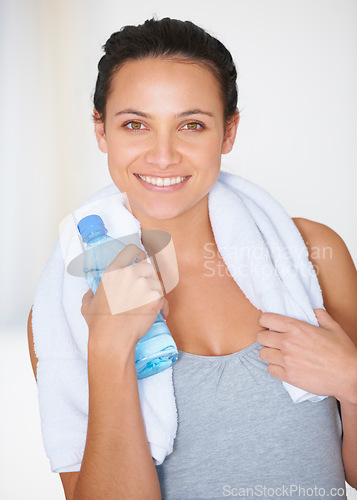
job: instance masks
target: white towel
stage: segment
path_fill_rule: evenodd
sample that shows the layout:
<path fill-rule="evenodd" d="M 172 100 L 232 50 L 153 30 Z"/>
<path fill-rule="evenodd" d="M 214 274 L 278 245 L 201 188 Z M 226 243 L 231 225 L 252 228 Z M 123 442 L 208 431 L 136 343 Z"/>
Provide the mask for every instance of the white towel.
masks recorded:
<path fill-rule="evenodd" d="M 96 213 L 102 217 L 111 236 L 117 238 L 126 235 L 132 235 L 131 241 L 140 245 L 141 230 L 139 222 L 128 209 L 126 196 L 112 183 L 88 199 L 62 225 L 59 239 L 48 262 L 41 275 L 34 299 L 33 318 L 34 346 L 38 360 L 37 370 L 39 405 L 44 446 L 53 472 L 80 471 L 86 438 L 88 411 L 87 351 L 88 329 L 80 311 L 82 297 L 88 289 L 86 279 L 68 274 L 67 267 L 83 250 L 76 226 L 77 222 L 86 215 Z M 218 180 L 208 195 L 209 217 L 218 249 L 233 278 L 253 305 L 264 312 L 275 312 L 319 326 L 313 309 L 323 308 L 322 293 L 304 242 L 294 223 L 278 202 L 262 188 L 238 176 L 221 172 Z M 171 367 L 161 373 L 138 381 L 141 406 L 148 440 L 155 464 L 159 466 L 172 451 L 177 428 L 177 416 Z M 317 396 L 282 382 L 294 403 L 309 400 L 315 403 L 328 396 Z"/>

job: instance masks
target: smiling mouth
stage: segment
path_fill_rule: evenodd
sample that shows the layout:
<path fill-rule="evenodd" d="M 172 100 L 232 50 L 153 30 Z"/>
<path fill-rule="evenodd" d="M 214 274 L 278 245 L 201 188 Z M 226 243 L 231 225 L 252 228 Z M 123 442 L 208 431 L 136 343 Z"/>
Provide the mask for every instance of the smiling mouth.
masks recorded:
<path fill-rule="evenodd" d="M 174 185 L 179 184 L 186 180 L 189 176 L 165 177 L 155 177 L 145 176 L 138 174 L 133 174 L 149 184 L 160 187 L 163 186 L 170 186 Z"/>

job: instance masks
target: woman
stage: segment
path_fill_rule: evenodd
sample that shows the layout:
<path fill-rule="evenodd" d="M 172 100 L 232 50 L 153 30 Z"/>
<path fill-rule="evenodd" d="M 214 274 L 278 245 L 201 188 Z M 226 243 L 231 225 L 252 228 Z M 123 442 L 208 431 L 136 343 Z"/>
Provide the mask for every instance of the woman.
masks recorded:
<path fill-rule="evenodd" d="M 236 71 L 230 54 L 221 43 L 191 23 L 167 19 L 151 20 L 138 27 L 128 26 L 111 36 L 105 46 L 105 54 L 98 65 L 99 73 L 94 98 L 95 133 L 100 151 L 107 153 L 110 174 L 117 187 L 128 196 L 132 212 L 144 229 L 167 231 L 173 239 L 179 270 L 179 283 L 166 297 L 162 296 L 160 284 L 151 264 L 144 262 L 136 263 L 137 274 L 132 276 L 129 288 L 136 290 L 144 275 L 150 302 L 142 306 L 138 315 L 111 315 L 103 287 L 99 286 L 95 296 L 89 290 L 83 297 L 82 313 L 89 327 L 88 358 L 89 410 L 86 446 L 80 471 L 60 473 L 67 499 L 112 499 L 200 498 L 236 496 L 245 479 L 269 488 L 269 479 L 279 474 L 294 486 L 295 478 L 312 478 L 311 488 L 316 477 L 328 481 L 342 461 L 347 481 L 357 487 L 357 313 L 355 305 L 357 296 L 357 276 L 351 257 L 341 238 L 328 227 L 305 219 L 293 219 L 308 248 L 315 250 L 310 259 L 317 270 L 326 309 L 315 310 L 320 327 L 278 314 L 264 313 L 253 306 L 233 280 L 220 256 L 212 230 L 208 208 L 208 194 L 217 181 L 222 155 L 231 152 L 240 118 L 237 108 Z M 257 341 L 261 344 L 256 354 L 268 364 L 267 370 L 270 375 L 314 393 L 332 396 L 323 402 L 303 406 L 310 411 L 330 411 L 335 397 L 339 401 L 343 428 L 342 454 L 324 462 L 329 452 L 329 442 L 312 443 L 305 457 L 296 449 L 289 450 L 288 436 L 310 425 L 302 405 L 294 405 L 294 429 L 281 429 L 281 435 L 269 439 L 277 414 L 262 412 L 260 419 L 242 432 L 220 432 L 230 413 L 239 410 L 221 399 L 215 414 L 208 399 L 200 402 L 201 416 L 212 411 L 205 434 L 199 435 L 196 452 L 189 456 L 182 444 L 190 441 L 194 422 L 180 420 L 176 448 L 163 464 L 155 468 L 147 441 L 141 410 L 134 361 L 135 345 L 151 326 L 160 309 L 181 353 L 173 372 L 185 363 L 193 385 L 181 384 L 176 376 L 179 414 L 180 402 L 189 408 L 204 389 L 194 377 L 206 369 L 217 385 L 224 369 L 236 371 Z M 128 265 L 136 258 L 145 259 L 143 252 L 129 247 L 120 254 L 121 265 Z M 208 245 L 213 254 L 213 265 L 222 272 L 207 275 L 204 252 Z M 259 429 L 253 425 L 263 427 L 268 445 L 260 441 L 252 448 L 250 436 Z M 32 348 L 31 314 L 29 328 L 31 360 L 36 371 L 36 356 Z M 324 259 L 322 249 L 332 248 L 332 259 Z M 177 179 L 170 189 L 164 184 L 166 178 Z M 247 401 L 254 399 L 254 394 L 245 394 Z M 118 294 L 126 292 L 118 283 Z M 303 494 L 295 489 L 290 496 Z M 271 499 L 282 495 L 276 490 Z M 314 498 L 322 496 L 315 491 Z"/>

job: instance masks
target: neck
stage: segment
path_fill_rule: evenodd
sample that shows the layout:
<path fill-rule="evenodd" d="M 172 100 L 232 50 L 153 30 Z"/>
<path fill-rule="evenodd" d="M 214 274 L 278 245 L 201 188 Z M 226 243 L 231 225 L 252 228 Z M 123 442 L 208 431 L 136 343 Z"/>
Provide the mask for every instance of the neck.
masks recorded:
<path fill-rule="evenodd" d="M 215 241 L 210 222 L 208 208 L 208 193 L 192 208 L 171 219 L 155 219 L 148 216 L 143 212 L 139 210 L 136 206 L 132 205 L 132 211 L 134 216 L 139 220 L 142 230 L 160 230 L 165 231 L 170 234 L 174 244 L 176 254 L 179 264 L 188 264 L 193 261 L 193 257 L 201 257 L 207 243 L 215 243 Z"/>

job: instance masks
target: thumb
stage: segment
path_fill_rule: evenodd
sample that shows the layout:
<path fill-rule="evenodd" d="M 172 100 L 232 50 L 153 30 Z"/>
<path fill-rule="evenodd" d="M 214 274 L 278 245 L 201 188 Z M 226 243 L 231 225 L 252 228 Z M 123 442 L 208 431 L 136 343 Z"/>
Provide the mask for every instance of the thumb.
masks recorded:
<path fill-rule="evenodd" d="M 320 327 L 324 327 L 328 328 L 334 320 L 333 319 L 326 310 L 325 310 L 321 308 L 316 308 L 318 309 L 314 309 L 314 312 Z"/>
<path fill-rule="evenodd" d="M 133 263 L 137 263 L 141 261 L 146 259 L 146 255 L 144 251 L 134 244 L 127 244 L 118 254 L 111 262 L 107 268 L 108 272 L 127 267 Z"/>

